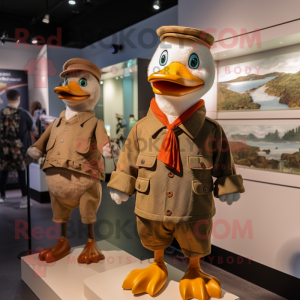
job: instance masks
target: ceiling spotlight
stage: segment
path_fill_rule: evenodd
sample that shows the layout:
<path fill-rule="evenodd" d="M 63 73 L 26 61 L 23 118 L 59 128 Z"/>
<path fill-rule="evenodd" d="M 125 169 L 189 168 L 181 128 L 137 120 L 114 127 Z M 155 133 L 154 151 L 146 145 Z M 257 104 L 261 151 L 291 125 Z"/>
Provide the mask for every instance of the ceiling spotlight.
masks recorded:
<path fill-rule="evenodd" d="M 121 75 L 120 78 L 123 79 L 123 75 Z"/>
<path fill-rule="evenodd" d="M 283 44 L 283 42 L 278 43 L 281 44 Z"/>
<path fill-rule="evenodd" d="M 123 49 L 123 47 L 124 46 L 120 45 L 113 44 L 112 46 L 111 44 L 110 50 L 112 54 L 116 54 L 118 51 Z"/>
<path fill-rule="evenodd" d="M 118 77 L 114 78 L 117 80 L 120 78 Z"/>
<path fill-rule="evenodd" d="M 103 80 L 101 80 L 100 82 L 101 86 L 103 84 Z"/>
<path fill-rule="evenodd" d="M 51 23 L 50 22 L 50 15 L 48 14 L 46 14 L 43 19 L 42 22 L 43 22 L 47 24 Z"/>
<path fill-rule="evenodd" d="M 69 4 L 71 5 L 75 5 L 76 3 L 76 1 L 74 0 L 69 0 Z"/>
<path fill-rule="evenodd" d="M 155 0 L 153 4 L 153 8 L 157 10 L 159 10 L 161 7 L 161 2 L 159 0 Z"/>
<path fill-rule="evenodd" d="M 38 43 L 38 39 L 36 38 L 32 38 L 32 42 L 31 40 L 32 44 L 37 44 Z"/>

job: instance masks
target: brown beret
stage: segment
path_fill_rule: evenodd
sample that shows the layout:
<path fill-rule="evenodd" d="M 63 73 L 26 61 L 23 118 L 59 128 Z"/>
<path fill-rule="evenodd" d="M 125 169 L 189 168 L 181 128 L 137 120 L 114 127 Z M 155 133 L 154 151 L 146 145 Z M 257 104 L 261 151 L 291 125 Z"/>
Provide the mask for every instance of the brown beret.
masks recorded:
<path fill-rule="evenodd" d="M 171 36 L 181 38 L 190 39 L 205 46 L 209 48 L 214 44 L 214 37 L 210 34 L 202 30 L 194 28 L 181 26 L 177 26 L 173 25 L 175 26 L 163 26 L 157 29 L 157 33 L 160 37 L 160 41 L 162 41 L 167 37 Z"/>
<path fill-rule="evenodd" d="M 84 72 L 88 72 L 94 75 L 98 81 L 99 83 L 101 76 L 101 72 L 100 68 L 93 63 L 85 59 L 79 58 L 72 58 L 65 63 L 63 67 L 63 71 L 60 75 L 61 78 L 63 78 L 68 74 L 72 73 L 77 74 L 79 70 L 80 71 Z"/>

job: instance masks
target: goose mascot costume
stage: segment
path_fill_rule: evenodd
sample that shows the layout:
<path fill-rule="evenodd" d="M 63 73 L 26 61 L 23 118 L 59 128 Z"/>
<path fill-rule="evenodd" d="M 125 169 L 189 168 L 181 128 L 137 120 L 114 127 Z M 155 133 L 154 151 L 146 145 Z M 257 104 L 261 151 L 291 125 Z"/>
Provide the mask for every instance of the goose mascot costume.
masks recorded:
<path fill-rule="evenodd" d="M 101 181 L 105 179 L 104 165 L 102 157 L 111 158 L 111 149 L 103 121 L 97 119 L 93 110 L 99 99 L 101 71 L 97 66 L 87 60 L 79 58 L 75 58 L 66 62 L 63 67 L 63 72 L 59 75 L 65 79 L 63 86 L 58 87 L 53 90 L 66 105 L 66 110 L 62 111 L 59 118 L 51 124 L 37 142 L 28 149 L 28 154 L 36 160 L 46 154 L 43 169 L 46 173 L 46 178 L 50 194 L 53 213 L 53 221 L 61 224 L 62 236 L 55 245 L 42 251 L 39 255 L 39 259 L 48 263 L 56 261 L 69 254 L 71 248 L 67 239 L 67 223 L 74 208 L 79 207 L 81 216 L 82 222 L 88 225 L 88 241 L 83 251 L 78 258 L 79 263 L 95 263 L 104 258 L 95 241 L 93 224 L 96 220 L 96 214 L 100 204 L 102 192 Z M 116 144 L 112 144 L 112 150 L 116 159 L 119 149 Z"/>
<path fill-rule="evenodd" d="M 154 262 L 149 267 L 132 271 L 125 279 L 123 289 L 131 289 L 133 294 L 147 293 L 154 297 L 164 286 L 169 275 L 164 260 L 164 249 L 171 245 L 173 238 L 176 238 L 185 256 L 189 257 L 189 265 L 180 283 L 180 294 L 184 300 L 194 298 L 205 300 L 211 297 L 221 298 L 220 281 L 216 278 L 203 272 L 200 266 L 200 258 L 209 254 L 211 249 L 212 218 L 216 213 L 213 195 L 229 205 L 238 200 L 244 190 L 242 177 L 237 175 L 228 142 L 221 126 L 215 121 L 206 116 L 205 102 L 201 99 L 209 90 L 213 84 L 215 76 L 215 68 L 210 49 L 215 39 L 209 34 L 199 29 L 175 26 L 162 26 L 157 31 L 161 42 L 151 60 L 148 71 L 148 80 L 152 85 L 155 96 L 151 101 L 147 116 L 136 123 L 132 129 L 121 153 L 117 170 L 113 173 L 108 185 L 111 189 L 111 197 L 119 204 L 136 192 L 135 210 L 139 235 L 144 246 L 154 252 Z M 217 178 L 214 183 L 212 177 Z"/>

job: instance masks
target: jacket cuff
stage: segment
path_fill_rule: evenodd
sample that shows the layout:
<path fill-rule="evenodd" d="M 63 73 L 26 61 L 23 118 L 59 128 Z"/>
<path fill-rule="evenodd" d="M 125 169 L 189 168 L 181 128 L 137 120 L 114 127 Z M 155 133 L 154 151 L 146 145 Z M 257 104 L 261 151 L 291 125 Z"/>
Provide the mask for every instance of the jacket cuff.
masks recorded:
<path fill-rule="evenodd" d="M 113 171 L 111 175 L 111 178 L 107 186 L 114 189 L 118 190 L 131 196 L 134 194 L 135 190 L 135 186 L 136 178 L 123 172 L 117 171 L 119 172 Z"/>
<path fill-rule="evenodd" d="M 241 193 L 245 192 L 245 189 L 243 185 L 243 179 L 241 175 L 230 175 L 228 176 L 220 177 L 215 181 L 214 194 L 215 197 L 219 198 L 220 194 L 221 195 L 236 193 Z"/>

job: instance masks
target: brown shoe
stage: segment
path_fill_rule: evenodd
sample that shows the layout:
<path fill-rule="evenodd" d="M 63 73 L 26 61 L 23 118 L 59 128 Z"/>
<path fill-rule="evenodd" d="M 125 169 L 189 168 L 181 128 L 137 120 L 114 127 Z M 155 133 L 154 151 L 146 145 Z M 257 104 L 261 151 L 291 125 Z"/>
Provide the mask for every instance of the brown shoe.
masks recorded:
<path fill-rule="evenodd" d="M 38 257 L 41 261 L 45 261 L 48 263 L 50 263 L 58 260 L 69 254 L 71 250 L 71 246 L 69 244 L 67 239 L 63 237 L 61 237 L 55 245 L 40 252 L 39 256 Z"/>
<path fill-rule="evenodd" d="M 78 263 L 86 263 L 84 264 L 96 263 L 101 260 L 105 258 L 101 251 L 99 249 L 94 239 L 89 239 L 84 249 L 77 259 Z"/>

